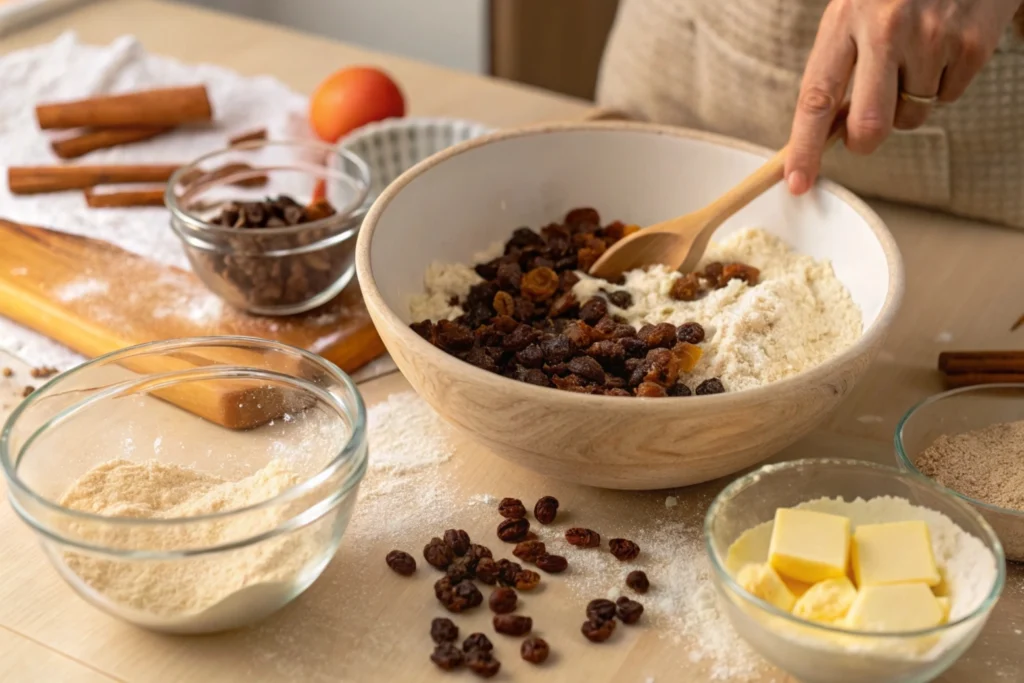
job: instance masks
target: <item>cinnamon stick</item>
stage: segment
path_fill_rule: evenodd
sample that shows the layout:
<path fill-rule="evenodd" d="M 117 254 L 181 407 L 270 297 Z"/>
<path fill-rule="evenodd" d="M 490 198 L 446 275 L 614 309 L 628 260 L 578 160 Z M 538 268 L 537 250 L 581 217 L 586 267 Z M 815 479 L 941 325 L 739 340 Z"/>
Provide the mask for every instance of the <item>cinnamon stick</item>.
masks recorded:
<path fill-rule="evenodd" d="M 229 144 L 232 146 L 246 142 L 266 140 L 267 138 L 267 130 L 264 128 L 260 128 L 249 132 L 237 135 L 229 139 Z"/>
<path fill-rule="evenodd" d="M 945 376 L 945 382 L 948 387 L 953 388 L 991 384 L 1016 383 L 1024 383 L 1024 372 L 1018 373 L 981 373 L 951 374 Z"/>
<path fill-rule="evenodd" d="M 151 183 L 166 182 L 179 165 L 99 165 L 95 166 L 66 166 L 8 167 L 8 187 L 13 194 L 28 194 L 83 189 L 99 185 L 117 183 Z"/>
<path fill-rule="evenodd" d="M 155 127 L 151 126 L 139 126 L 135 127 L 111 128 L 89 130 L 75 136 L 56 141 L 51 144 L 53 150 L 58 157 L 65 159 L 80 157 L 92 151 L 113 147 L 118 145 L 147 140 L 172 130 L 172 126 Z"/>
<path fill-rule="evenodd" d="M 133 190 L 99 193 L 95 192 L 91 189 L 86 189 L 84 194 L 87 204 L 90 208 L 118 208 L 141 207 L 164 207 L 164 195 L 165 191 L 162 187 L 153 189 Z"/>
<path fill-rule="evenodd" d="M 204 85 L 158 89 L 119 95 L 99 96 L 81 100 L 38 105 L 35 110 L 40 129 L 133 127 L 144 126 L 173 126 L 188 122 L 207 121 L 212 120 L 212 108 Z"/>
<path fill-rule="evenodd" d="M 939 354 L 938 366 L 941 371 L 948 374 L 1012 373 L 1024 373 L 1024 351 L 1002 350 L 995 351 L 961 351 L 943 352 Z"/>

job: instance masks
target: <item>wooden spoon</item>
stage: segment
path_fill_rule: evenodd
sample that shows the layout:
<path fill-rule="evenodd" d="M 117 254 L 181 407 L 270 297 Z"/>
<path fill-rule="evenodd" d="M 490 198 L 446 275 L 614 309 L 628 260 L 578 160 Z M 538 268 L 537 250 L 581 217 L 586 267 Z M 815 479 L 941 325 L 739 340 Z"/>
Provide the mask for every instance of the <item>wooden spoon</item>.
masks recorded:
<path fill-rule="evenodd" d="M 726 220 L 783 179 L 785 161 L 788 151 L 788 145 L 772 157 L 761 167 L 715 201 L 700 210 L 647 227 L 621 240 L 608 248 L 589 270 L 591 276 L 611 280 L 627 271 L 655 264 L 662 264 L 674 270 L 689 272 L 693 270 L 702 257 L 713 233 Z M 845 134 L 845 120 L 838 120 L 826 143 L 827 150 Z"/>

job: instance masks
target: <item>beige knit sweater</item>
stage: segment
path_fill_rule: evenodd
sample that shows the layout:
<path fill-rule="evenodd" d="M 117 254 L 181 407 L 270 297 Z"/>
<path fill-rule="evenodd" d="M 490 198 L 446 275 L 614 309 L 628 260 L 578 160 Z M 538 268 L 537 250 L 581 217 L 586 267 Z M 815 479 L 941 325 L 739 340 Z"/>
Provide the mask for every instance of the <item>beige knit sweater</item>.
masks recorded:
<path fill-rule="evenodd" d="M 623 0 L 607 47 L 598 84 L 598 103 L 621 110 L 636 118 L 709 130 L 777 148 L 787 141 L 802 71 L 827 0 Z M 958 103 L 938 108 L 922 129 L 894 133 L 874 155 L 863 157 L 838 148 L 826 157 L 824 173 L 861 194 L 926 206 L 961 215 L 1024 228 L 1024 37 L 1010 28 L 995 55 Z M 1017 14 L 1018 29 L 1024 29 L 1024 9 Z"/>

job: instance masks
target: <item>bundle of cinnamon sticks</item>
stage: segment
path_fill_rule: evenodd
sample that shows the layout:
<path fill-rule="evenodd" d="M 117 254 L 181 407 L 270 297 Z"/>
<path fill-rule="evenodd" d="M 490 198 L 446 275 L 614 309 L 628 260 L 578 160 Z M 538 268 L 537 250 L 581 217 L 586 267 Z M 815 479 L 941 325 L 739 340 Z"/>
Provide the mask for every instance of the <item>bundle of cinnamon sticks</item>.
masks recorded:
<path fill-rule="evenodd" d="M 947 385 L 954 388 L 984 384 L 1007 383 L 1024 383 L 1024 350 L 998 350 L 994 351 L 953 351 L 939 353 L 938 368 L 943 374 Z"/>

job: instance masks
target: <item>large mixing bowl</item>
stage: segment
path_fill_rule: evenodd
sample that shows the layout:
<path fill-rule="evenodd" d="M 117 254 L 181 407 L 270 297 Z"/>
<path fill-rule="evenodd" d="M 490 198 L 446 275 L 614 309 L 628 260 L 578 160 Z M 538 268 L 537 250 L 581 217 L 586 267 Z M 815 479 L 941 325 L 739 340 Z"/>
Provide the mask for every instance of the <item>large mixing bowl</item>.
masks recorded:
<path fill-rule="evenodd" d="M 409 298 L 423 291 L 425 270 L 434 262 L 470 262 L 473 254 L 509 237 L 516 227 L 545 225 L 576 206 L 593 206 L 606 218 L 647 225 L 700 208 L 763 163 L 770 151 L 725 138 L 681 129 L 618 122 L 552 125 L 496 133 L 440 152 L 406 172 L 377 199 L 365 221 L 357 244 L 357 274 L 372 318 L 394 360 L 419 394 L 450 423 L 493 453 L 546 475 L 591 485 L 623 489 L 647 489 L 691 484 L 730 474 L 764 460 L 808 433 L 836 408 L 874 359 L 895 316 L 904 289 L 900 252 L 880 218 L 853 194 L 827 181 L 807 196 L 793 199 L 780 185 L 725 222 L 718 237 L 748 226 L 760 226 L 779 236 L 799 252 L 829 260 L 863 314 L 864 333 L 855 343 L 822 365 L 773 384 L 739 392 L 700 397 L 643 399 L 575 394 L 518 382 L 477 368 L 436 349 L 410 329 Z"/>

